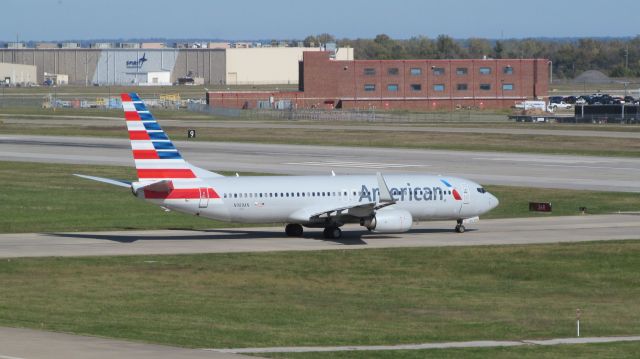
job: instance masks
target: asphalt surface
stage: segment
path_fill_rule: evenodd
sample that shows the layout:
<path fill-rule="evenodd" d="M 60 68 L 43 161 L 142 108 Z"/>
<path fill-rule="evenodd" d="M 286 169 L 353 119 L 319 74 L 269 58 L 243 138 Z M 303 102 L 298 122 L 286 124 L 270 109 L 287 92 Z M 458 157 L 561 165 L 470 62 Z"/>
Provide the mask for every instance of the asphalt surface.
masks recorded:
<path fill-rule="evenodd" d="M 230 359 L 255 358 L 255 356 L 248 356 L 195 349 L 188 349 L 166 346 L 131 342 L 105 338 L 40 331 L 28 329 L 8 328 L 0 327 L 0 359 L 67 359 L 72 358 L 95 359 L 173 359 L 177 358 L 194 359 Z"/>
<path fill-rule="evenodd" d="M 0 258 L 63 256 L 138 255 L 165 254 L 259 252 L 381 248 L 532 244 L 610 240 L 640 239 L 640 215 L 632 214 L 606 215 L 485 220 L 467 225 L 467 231 L 463 234 L 454 233 L 454 221 L 428 222 L 417 225 L 410 232 L 399 234 L 378 234 L 365 232 L 357 225 L 343 227 L 343 238 L 339 240 L 324 240 L 320 230 L 308 228 L 302 238 L 286 237 L 282 227 L 221 229 L 209 230 L 188 230 L 117 231 L 107 232 L 0 234 Z"/>
<path fill-rule="evenodd" d="M 529 154 L 381 148 L 285 145 L 194 141 L 174 141 L 186 159 L 196 165 L 210 170 L 291 174 L 330 174 L 332 170 L 337 174 L 390 173 L 418 173 L 441 174 L 468 178 L 483 184 L 494 184 L 515 186 L 631 192 L 640 192 L 640 158 Z M 0 139 L 0 160 L 37 162 L 132 166 L 129 139 L 82 137 L 2 135 Z"/>

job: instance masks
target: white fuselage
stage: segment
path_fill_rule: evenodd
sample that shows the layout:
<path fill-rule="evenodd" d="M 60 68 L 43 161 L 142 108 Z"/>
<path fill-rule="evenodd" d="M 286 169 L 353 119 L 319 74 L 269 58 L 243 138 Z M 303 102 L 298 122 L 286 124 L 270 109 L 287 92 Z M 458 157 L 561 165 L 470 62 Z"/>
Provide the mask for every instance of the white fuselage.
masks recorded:
<path fill-rule="evenodd" d="M 380 202 L 379 186 L 375 175 L 343 175 L 339 176 L 286 176 L 224 177 L 196 180 L 173 181 L 176 188 L 191 188 L 196 187 L 200 189 L 201 198 L 175 199 L 146 199 L 152 202 L 170 209 L 219 220 L 246 223 L 297 223 L 305 225 L 314 224 L 308 218 L 312 214 L 343 207 L 349 207 Z M 498 203 L 497 199 L 476 183 L 462 178 L 408 174 L 404 175 L 384 175 L 389 190 L 396 203 L 380 210 L 402 209 L 408 211 L 416 221 L 448 219 L 464 219 L 478 216 L 494 208 Z"/>

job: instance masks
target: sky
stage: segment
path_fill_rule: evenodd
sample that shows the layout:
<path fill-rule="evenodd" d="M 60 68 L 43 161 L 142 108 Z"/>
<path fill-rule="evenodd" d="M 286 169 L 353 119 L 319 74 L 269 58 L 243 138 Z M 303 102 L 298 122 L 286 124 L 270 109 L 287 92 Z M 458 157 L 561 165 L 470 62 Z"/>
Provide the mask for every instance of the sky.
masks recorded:
<path fill-rule="evenodd" d="M 312 34 L 329 33 L 339 38 L 371 38 L 383 33 L 395 39 L 405 39 L 420 35 L 434 38 L 441 34 L 459 38 L 478 37 L 496 39 L 539 37 L 624 37 L 640 35 L 640 0 L 619 0 L 611 3 L 591 0 L 570 1 L 552 0 L 523 1 L 511 0 L 443 0 L 439 1 L 413 0 L 382 1 L 376 0 L 327 0 L 319 1 L 289 0 L 252 1 L 244 0 L 105 0 L 0 0 L 0 41 L 34 41 L 152 38 L 185 39 L 190 38 L 236 40 L 281 39 L 301 39 Z"/>

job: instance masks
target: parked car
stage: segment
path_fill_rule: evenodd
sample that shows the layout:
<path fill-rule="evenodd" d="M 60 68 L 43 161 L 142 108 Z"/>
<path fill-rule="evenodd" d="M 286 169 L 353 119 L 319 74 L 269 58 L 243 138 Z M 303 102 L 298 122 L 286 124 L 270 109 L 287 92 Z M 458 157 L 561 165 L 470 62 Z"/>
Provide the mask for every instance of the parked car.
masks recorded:
<path fill-rule="evenodd" d="M 610 95 L 606 94 L 597 94 L 593 96 L 592 95 L 590 103 L 589 104 L 595 105 L 599 105 L 601 104 L 603 105 L 614 104 L 614 100 Z"/>
<path fill-rule="evenodd" d="M 548 106 L 547 110 L 551 112 L 553 112 L 559 109 L 563 110 L 567 110 L 572 108 L 572 105 L 566 103 L 562 101 L 559 103 L 550 103 Z"/>
<path fill-rule="evenodd" d="M 578 105 L 583 105 L 588 104 L 587 98 L 586 100 L 584 96 L 582 96 L 577 98 L 575 104 Z"/>
<path fill-rule="evenodd" d="M 552 104 L 559 103 L 563 102 L 563 96 L 550 96 L 549 99 L 549 103 Z"/>
<path fill-rule="evenodd" d="M 637 101 L 633 98 L 635 97 L 629 96 L 625 96 L 624 98 L 625 104 L 635 104 Z"/>

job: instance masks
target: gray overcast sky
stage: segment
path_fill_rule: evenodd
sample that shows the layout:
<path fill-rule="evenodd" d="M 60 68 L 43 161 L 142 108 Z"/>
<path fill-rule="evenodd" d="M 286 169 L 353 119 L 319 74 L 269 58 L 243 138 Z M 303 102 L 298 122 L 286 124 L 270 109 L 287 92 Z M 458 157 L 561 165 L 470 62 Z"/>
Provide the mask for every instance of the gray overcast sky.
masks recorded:
<path fill-rule="evenodd" d="M 394 38 L 407 38 L 418 35 L 433 37 L 443 33 L 457 38 L 479 37 L 492 38 L 618 36 L 634 36 L 640 34 L 640 0 L 619 0 L 611 3 L 591 0 L 568 1 L 554 0 L 521 1 L 509 0 L 477 0 L 439 1 L 401 0 L 391 1 L 369 0 L 326 0 L 318 2 L 307 2 L 303 0 L 279 0 L 259 1 L 237 0 L 225 1 L 201 0 L 0 0 L 0 40 L 13 41 L 18 33 L 20 40 L 47 40 L 117 38 L 216 38 L 232 40 L 251 39 L 301 39 L 307 35 L 328 32 L 339 38 L 371 38 L 383 32 Z"/>

